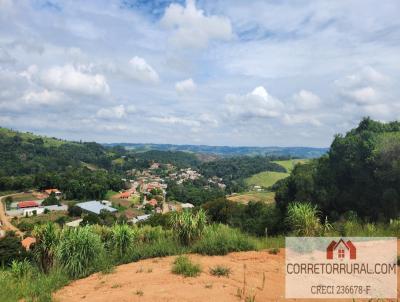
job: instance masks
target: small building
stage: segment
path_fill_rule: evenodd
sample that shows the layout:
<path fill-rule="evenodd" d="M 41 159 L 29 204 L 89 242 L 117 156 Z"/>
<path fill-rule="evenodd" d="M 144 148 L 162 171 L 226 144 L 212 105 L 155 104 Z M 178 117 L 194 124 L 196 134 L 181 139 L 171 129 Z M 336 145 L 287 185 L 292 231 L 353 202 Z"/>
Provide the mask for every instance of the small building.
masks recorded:
<path fill-rule="evenodd" d="M 20 201 L 22 202 L 18 202 L 17 207 L 20 209 L 36 207 L 40 206 L 39 205 L 36 201 Z"/>
<path fill-rule="evenodd" d="M 58 189 L 54 188 L 49 188 L 51 189 L 47 189 L 46 188 L 45 193 L 49 195 L 52 193 L 54 193 L 56 197 L 61 197 L 62 194 Z"/>
<path fill-rule="evenodd" d="M 147 202 L 149 204 L 153 206 L 154 207 L 156 207 L 158 203 L 156 199 L 151 199 L 151 200 Z"/>
<path fill-rule="evenodd" d="M 72 221 L 65 224 L 66 226 L 71 227 L 79 227 L 80 223 L 84 220 L 82 219 L 78 219 L 73 221 Z"/>
<path fill-rule="evenodd" d="M 120 193 L 119 198 L 122 199 L 126 199 L 130 198 L 131 194 L 131 192 L 128 191 Z"/>
<path fill-rule="evenodd" d="M 45 208 L 43 207 L 35 207 L 31 208 L 27 208 L 23 209 L 23 211 L 22 215 L 26 217 L 32 216 L 35 215 L 40 215 L 44 213 Z"/>
<path fill-rule="evenodd" d="M 151 215 L 152 214 L 147 214 L 145 215 L 140 215 L 136 217 L 131 220 L 134 224 L 138 222 L 148 220 Z"/>
<path fill-rule="evenodd" d="M 102 210 L 106 210 L 110 212 L 115 212 L 118 210 L 107 205 L 104 205 L 102 202 L 98 201 L 87 201 L 89 202 L 85 202 L 77 203 L 76 206 L 77 206 L 83 210 L 89 212 L 99 215 L 101 211 Z"/>
<path fill-rule="evenodd" d="M 185 209 L 194 208 L 194 205 L 190 203 L 182 203 L 181 205 L 182 209 Z"/>

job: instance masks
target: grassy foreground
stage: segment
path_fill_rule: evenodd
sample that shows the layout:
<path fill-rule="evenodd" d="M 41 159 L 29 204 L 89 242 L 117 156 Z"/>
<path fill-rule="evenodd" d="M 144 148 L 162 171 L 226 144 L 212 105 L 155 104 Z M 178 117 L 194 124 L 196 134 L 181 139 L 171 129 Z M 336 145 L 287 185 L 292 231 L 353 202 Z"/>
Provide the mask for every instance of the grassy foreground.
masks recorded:
<path fill-rule="evenodd" d="M 245 234 L 238 230 L 220 224 L 204 225 L 202 230 L 191 234 L 188 241 L 186 236 L 189 231 L 180 234 L 159 227 L 118 225 L 112 227 L 98 226 L 99 225 L 81 227 L 74 229 L 60 229 L 55 225 L 50 223 L 35 228 L 34 233 L 38 241 L 29 260 L 15 262 L 9 267 L 0 270 L 0 293 L 1 301 L 52 301 L 52 293 L 75 279 L 82 278 L 96 272 L 108 273 L 113 271 L 114 266 L 125 263 L 133 262 L 148 258 L 195 253 L 207 255 L 224 255 L 230 252 L 264 249 L 270 247 L 279 247 L 284 245 L 284 237 L 272 238 L 268 241 Z M 185 266 L 185 262 L 178 264 Z"/>

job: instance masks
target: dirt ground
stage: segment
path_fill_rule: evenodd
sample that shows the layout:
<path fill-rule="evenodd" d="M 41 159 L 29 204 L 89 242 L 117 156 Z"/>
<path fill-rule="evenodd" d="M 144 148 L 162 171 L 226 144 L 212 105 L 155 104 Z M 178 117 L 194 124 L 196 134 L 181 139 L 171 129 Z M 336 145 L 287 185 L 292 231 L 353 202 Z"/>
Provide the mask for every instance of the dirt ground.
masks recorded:
<path fill-rule="evenodd" d="M 278 255 L 271 255 L 267 251 L 232 253 L 226 256 L 211 256 L 189 255 L 193 261 L 201 264 L 203 271 L 199 277 L 191 278 L 185 278 L 171 273 L 171 266 L 175 257 L 158 258 L 145 260 L 120 266 L 111 274 L 95 274 L 83 279 L 76 281 L 57 292 L 54 297 L 56 301 L 66 301 L 70 302 L 79 301 L 116 301 L 120 302 L 131 301 L 191 301 L 195 302 L 202 301 L 245 301 L 243 298 L 255 296 L 255 301 L 284 301 L 284 286 L 285 282 L 284 267 L 284 250 L 282 249 Z M 229 278 L 212 276 L 209 272 L 209 268 L 216 265 L 225 265 L 231 268 L 232 272 Z M 237 295 L 244 288 L 245 294 L 242 299 Z M 310 301 L 325 301 L 313 299 Z M 307 301 L 298 299 L 293 301 Z"/>

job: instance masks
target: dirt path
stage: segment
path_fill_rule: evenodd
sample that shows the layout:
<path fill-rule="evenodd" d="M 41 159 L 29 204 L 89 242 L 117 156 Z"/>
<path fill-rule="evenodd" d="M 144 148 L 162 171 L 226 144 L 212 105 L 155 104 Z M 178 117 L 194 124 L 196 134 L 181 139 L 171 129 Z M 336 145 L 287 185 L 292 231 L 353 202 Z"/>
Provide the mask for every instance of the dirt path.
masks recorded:
<path fill-rule="evenodd" d="M 244 264 L 246 268 L 246 296 L 251 296 L 255 294 L 255 301 L 284 301 L 284 286 L 285 282 L 284 265 L 284 249 L 277 255 L 272 255 L 265 251 L 255 252 L 232 253 L 226 256 L 211 256 L 189 255 L 192 260 L 201 264 L 203 271 L 199 277 L 193 278 L 185 278 L 171 273 L 171 265 L 176 257 L 171 257 L 150 259 L 117 267 L 114 273 L 108 274 L 95 274 L 84 279 L 78 280 L 58 291 L 55 295 L 55 300 L 62 302 L 92 301 L 97 302 L 116 301 L 120 302 L 135 301 L 161 301 L 165 302 L 186 301 L 196 302 L 205 301 L 245 301 L 237 296 L 239 290 L 244 288 Z M 221 264 L 230 267 L 233 272 L 229 278 L 212 276 L 209 272 L 209 268 Z M 265 273 L 265 282 L 262 281 Z M 313 299 L 312 301 L 325 301 Z M 307 301 L 305 300 L 292 300 L 296 301 Z"/>
<path fill-rule="evenodd" d="M 12 194 L 8 195 L 2 196 L 0 198 L 0 219 L 2 223 L 2 229 L 11 231 L 15 231 L 15 233 L 22 238 L 24 233 L 22 232 L 17 228 L 13 225 L 11 223 L 9 220 L 9 217 L 6 215 L 5 210 L 5 204 L 3 203 L 3 199 L 7 198 L 6 197 L 15 195 L 17 194 Z"/>

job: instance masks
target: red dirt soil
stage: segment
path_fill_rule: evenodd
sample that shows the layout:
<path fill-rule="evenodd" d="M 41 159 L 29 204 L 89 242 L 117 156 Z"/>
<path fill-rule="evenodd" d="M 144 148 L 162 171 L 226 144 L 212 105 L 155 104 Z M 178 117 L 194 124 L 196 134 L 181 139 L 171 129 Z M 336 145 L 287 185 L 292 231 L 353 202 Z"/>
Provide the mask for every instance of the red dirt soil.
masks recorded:
<path fill-rule="evenodd" d="M 289 300 L 284 300 L 284 290 L 285 278 L 284 269 L 285 261 L 283 248 L 278 255 L 271 255 L 267 251 L 232 253 L 226 256 L 210 256 L 188 255 L 195 262 L 201 264 L 203 271 L 199 277 L 187 278 L 171 273 L 171 269 L 175 256 L 171 257 L 149 259 L 120 266 L 111 274 L 102 274 L 98 273 L 74 282 L 58 291 L 54 296 L 55 300 L 60 302 L 91 301 L 101 302 L 116 301 L 120 302 L 131 301 L 172 301 L 245 301 L 238 297 L 238 290 L 243 289 L 244 270 L 246 270 L 246 296 L 255 296 L 255 301 L 308 301 L 303 299 Z M 226 265 L 233 271 L 229 277 L 217 277 L 210 274 L 208 269 L 217 265 Z M 265 272 L 265 282 L 263 287 L 263 276 Z M 313 302 L 325 300 L 312 299 Z M 337 301 L 347 301 L 342 299 Z"/>

